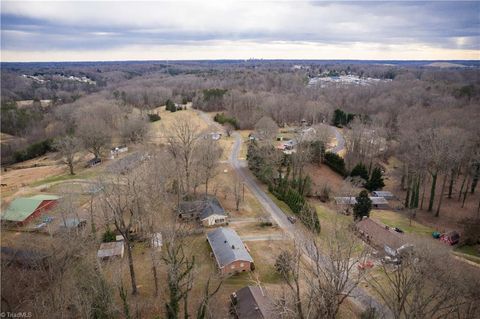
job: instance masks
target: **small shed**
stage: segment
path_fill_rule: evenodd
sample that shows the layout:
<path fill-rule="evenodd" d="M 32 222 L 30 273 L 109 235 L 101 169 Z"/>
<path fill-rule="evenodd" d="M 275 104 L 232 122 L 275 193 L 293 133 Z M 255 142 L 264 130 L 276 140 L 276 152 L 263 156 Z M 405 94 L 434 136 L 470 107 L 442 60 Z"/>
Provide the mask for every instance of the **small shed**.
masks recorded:
<path fill-rule="evenodd" d="M 250 255 L 241 239 L 233 229 L 221 227 L 207 234 L 207 240 L 211 247 L 219 269 L 222 275 L 228 275 L 254 270 L 253 258 Z"/>
<path fill-rule="evenodd" d="M 124 252 L 124 242 L 122 241 L 116 241 L 114 242 L 102 243 L 97 253 L 97 257 L 103 260 L 106 260 L 114 258 L 123 258 Z"/>
<path fill-rule="evenodd" d="M 6 211 L 2 214 L 1 219 L 3 221 L 13 223 L 17 225 L 22 226 L 41 215 L 42 213 L 47 211 L 53 208 L 58 202 L 59 197 L 54 195 L 36 195 L 31 197 L 25 198 L 23 197 L 14 199 L 10 204 Z"/>

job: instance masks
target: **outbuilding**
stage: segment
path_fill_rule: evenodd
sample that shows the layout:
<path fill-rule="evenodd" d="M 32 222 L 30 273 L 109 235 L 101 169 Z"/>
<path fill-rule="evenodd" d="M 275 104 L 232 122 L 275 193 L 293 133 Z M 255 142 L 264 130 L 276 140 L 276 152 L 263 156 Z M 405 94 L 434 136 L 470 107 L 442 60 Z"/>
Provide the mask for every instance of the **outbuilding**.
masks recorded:
<path fill-rule="evenodd" d="M 58 202 L 59 197 L 54 195 L 36 195 L 31 197 L 25 198 L 23 197 L 14 199 L 10 204 L 6 211 L 2 214 L 1 219 L 2 221 L 15 224 L 21 227 L 39 216 L 43 213 L 53 208 Z"/>
<path fill-rule="evenodd" d="M 114 241 L 116 242 L 112 242 L 102 243 L 97 253 L 97 257 L 103 260 L 106 260 L 119 257 L 119 258 L 123 258 L 124 252 L 124 241 Z"/>
<path fill-rule="evenodd" d="M 239 236 L 233 229 L 221 227 L 207 234 L 207 240 L 210 245 L 217 263 L 217 265 L 222 275 L 230 275 L 242 272 L 254 270 L 254 266 L 253 259 Z"/>
<path fill-rule="evenodd" d="M 373 191 L 372 194 L 373 197 L 382 197 L 388 200 L 392 200 L 395 199 L 395 195 L 389 191 Z"/>

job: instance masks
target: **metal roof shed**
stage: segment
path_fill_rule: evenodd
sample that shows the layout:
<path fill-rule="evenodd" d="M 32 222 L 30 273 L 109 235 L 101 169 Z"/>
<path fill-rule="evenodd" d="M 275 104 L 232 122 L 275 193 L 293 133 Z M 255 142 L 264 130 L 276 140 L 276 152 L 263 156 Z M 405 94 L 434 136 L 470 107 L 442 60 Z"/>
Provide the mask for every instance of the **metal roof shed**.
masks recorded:
<path fill-rule="evenodd" d="M 56 203 L 59 197 L 54 195 L 38 195 L 27 198 L 17 198 L 13 200 L 7 209 L 1 216 L 2 221 L 13 222 L 21 225 L 36 217 L 45 211 L 53 207 Z"/>

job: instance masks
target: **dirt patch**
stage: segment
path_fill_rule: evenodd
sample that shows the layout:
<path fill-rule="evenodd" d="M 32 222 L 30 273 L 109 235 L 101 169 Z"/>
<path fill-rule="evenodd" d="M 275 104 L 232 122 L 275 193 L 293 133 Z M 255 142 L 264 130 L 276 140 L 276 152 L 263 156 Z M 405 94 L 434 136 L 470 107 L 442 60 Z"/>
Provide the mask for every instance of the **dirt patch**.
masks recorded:
<path fill-rule="evenodd" d="M 312 179 L 312 194 L 319 193 L 322 191 L 324 186 L 327 185 L 331 190 L 333 194 L 338 193 L 341 189 L 344 181 L 343 177 L 331 170 L 328 166 L 324 165 L 318 166 L 319 165 L 308 164 L 305 169 L 306 174 Z"/>

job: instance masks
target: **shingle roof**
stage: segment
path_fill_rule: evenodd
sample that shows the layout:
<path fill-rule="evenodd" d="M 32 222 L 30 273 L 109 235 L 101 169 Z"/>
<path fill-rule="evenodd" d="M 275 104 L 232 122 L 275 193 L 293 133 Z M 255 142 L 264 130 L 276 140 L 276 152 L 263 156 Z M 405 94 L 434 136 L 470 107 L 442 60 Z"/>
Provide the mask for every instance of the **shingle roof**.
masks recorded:
<path fill-rule="evenodd" d="M 369 218 L 365 218 L 357 223 L 356 226 L 357 230 L 358 230 L 369 236 L 369 239 L 373 244 L 382 248 L 386 245 L 393 249 L 397 249 L 406 243 L 405 235 L 393 231 L 389 229 L 384 225 L 382 225 L 373 220 Z"/>
<path fill-rule="evenodd" d="M 239 319 L 265 319 L 274 318 L 272 309 L 273 307 L 271 300 L 267 297 L 264 290 L 257 286 L 248 286 L 241 289 L 236 292 L 236 301 L 235 308 L 236 314 Z"/>
<path fill-rule="evenodd" d="M 374 196 L 387 198 L 391 197 L 390 198 L 394 197 L 393 193 L 392 193 L 389 191 L 373 191 L 372 193 Z"/>
<path fill-rule="evenodd" d="M 225 211 L 216 197 L 209 197 L 204 200 L 185 202 L 180 203 L 179 207 L 179 211 L 184 212 L 182 213 L 198 214 L 201 220 L 205 219 L 212 215 L 222 215 L 226 216 Z"/>
<path fill-rule="evenodd" d="M 211 246 L 219 267 L 222 268 L 226 265 L 239 260 L 253 262 L 252 258 L 246 249 L 241 239 L 233 229 L 221 227 L 207 234 L 207 239 Z"/>

